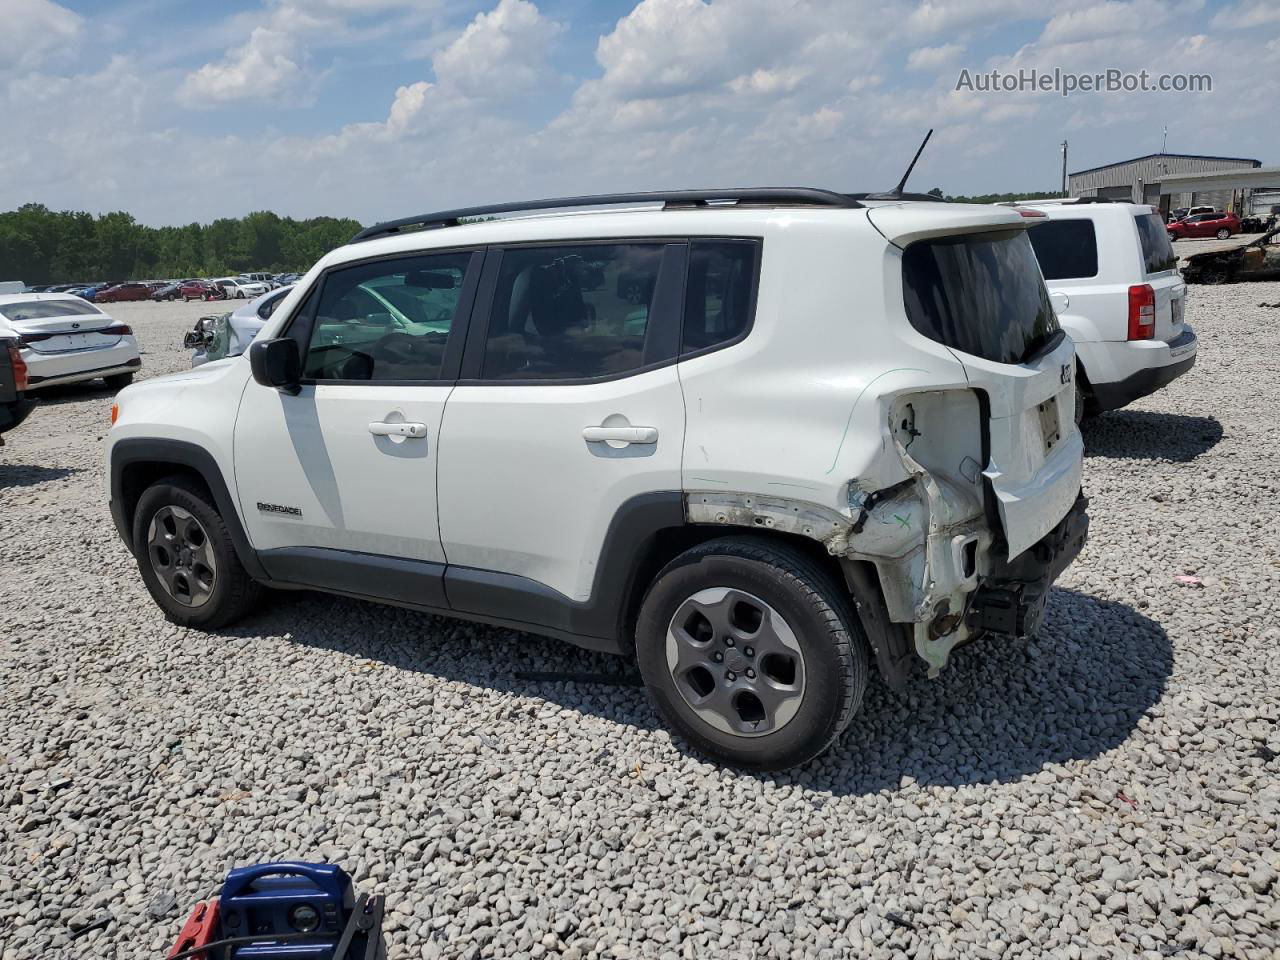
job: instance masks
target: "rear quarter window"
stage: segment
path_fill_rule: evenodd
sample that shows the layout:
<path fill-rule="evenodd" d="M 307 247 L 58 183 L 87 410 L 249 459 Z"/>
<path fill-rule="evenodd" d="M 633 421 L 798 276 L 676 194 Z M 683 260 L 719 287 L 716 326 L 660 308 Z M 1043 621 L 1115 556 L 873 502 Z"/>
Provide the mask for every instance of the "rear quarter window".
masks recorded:
<path fill-rule="evenodd" d="M 1094 223 L 1087 219 L 1071 219 L 1067 220 L 1047 220 L 1030 228 L 1029 237 L 1046 280 L 1072 279 L 1095 277 L 1098 272 L 1098 259 L 1096 235 Z"/>
<path fill-rule="evenodd" d="M 1176 269 L 1177 257 L 1169 240 L 1167 227 L 1157 213 L 1136 215 L 1135 220 L 1144 262 L 1145 271 L 1147 275 Z"/>

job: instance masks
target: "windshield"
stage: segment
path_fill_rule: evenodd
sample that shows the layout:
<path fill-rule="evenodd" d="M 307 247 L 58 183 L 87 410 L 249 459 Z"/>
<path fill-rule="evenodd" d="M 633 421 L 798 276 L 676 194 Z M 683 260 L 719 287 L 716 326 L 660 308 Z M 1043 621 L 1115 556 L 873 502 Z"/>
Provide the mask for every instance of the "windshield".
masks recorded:
<path fill-rule="evenodd" d="M 1145 270 L 1148 275 L 1175 269 L 1177 262 L 1177 258 L 1169 240 L 1167 228 L 1157 213 L 1135 216 L 1145 266 Z"/>
<path fill-rule="evenodd" d="M 76 299 L 43 300 L 13 303 L 0 305 L 0 315 L 11 321 L 22 321 L 81 315 L 100 315 L 101 311 L 97 310 L 92 304 Z"/>
<path fill-rule="evenodd" d="M 1032 247 L 1024 229 L 924 240 L 908 246 L 903 254 L 904 296 L 907 315 L 913 327 L 924 336 L 960 351 L 1000 363 L 1024 363 L 1051 341 L 1060 331 Z"/>

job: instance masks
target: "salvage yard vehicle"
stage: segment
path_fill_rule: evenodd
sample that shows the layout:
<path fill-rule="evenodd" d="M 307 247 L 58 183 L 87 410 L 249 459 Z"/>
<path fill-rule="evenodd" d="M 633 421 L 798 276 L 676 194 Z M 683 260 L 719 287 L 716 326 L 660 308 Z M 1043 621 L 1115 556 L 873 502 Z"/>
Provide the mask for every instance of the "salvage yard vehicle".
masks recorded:
<path fill-rule="evenodd" d="M 6 323 L 0 320 L 0 446 L 4 445 L 3 434 L 15 428 L 25 420 L 33 405 L 33 401 L 26 396 L 28 372 L 20 351 L 20 340 Z"/>
<path fill-rule="evenodd" d="M 369 228 L 323 258 L 285 298 L 244 356 L 136 384 L 118 396 L 105 450 L 111 514 L 154 600 L 172 622 L 214 630 L 250 612 L 265 586 L 320 590 L 559 637 L 592 649 L 634 656 L 659 712 L 695 748 L 742 767 L 777 770 L 813 758 L 847 727 L 860 705 L 873 659 L 884 681 L 901 690 L 917 664 L 936 676 L 957 646 L 990 634 L 1028 636 L 1037 632 L 1050 586 L 1082 548 L 1089 524 L 1080 486 L 1083 446 L 1074 418 L 1074 347 L 1057 322 L 1027 235 L 1028 220 L 1007 209 L 786 188 L 630 194 L 496 205 L 409 218 Z"/>
<path fill-rule="evenodd" d="M 1280 229 L 1273 229 L 1265 235 L 1247 244 L 1230 249 L 1195 254 L 1189 257 L 1182 272 L 1185 279 L 1191 283 L 1217 284 L 1240 281 L 1280 279 Z"/>
<path fill-rule="evenodd" d="M 118 322 L 95 306 L 74 295 L 46 293 L 0 296 L 0 318 L 19 340 L 21 358 L 25 362 L 29 390 L 102 378 L 110 389 L 120 389 L 128 385 L 141 364 L 136 338 L 128 325 Z"/>
<path fill-rule="evenodd" d="M 1214 212 L 1193 214 L 1172 224 L 1168 224 L 1165 228 L 1171 240 L 1190 238 L 1202 238 L 1215 237 L 1221 240 L 1241 232 L 1241 224 L 1235 213 L 1216 211 Z"/>
<path fill-rule="evenodd" d="M 192 359 L 193 368 L 211 361 L 241 355 L 292 288 L 291 286 L 274 290 L 238 308 L 233 312 L 207 316 L 199 318 L 192 330 L 184 336 L 183 347 L 195 350 Z"/>
<path fill-rule="evenodd" d="M 1192 368 L 1199 346 L 1193 328 L 1184 321 L 1186 288 L 1159 212 L 1149 205 L 1091 200 L 1020 201 L 1012 205 L 1031 218 L 1030 238 L 1061 324 L 1076 344 L 1078 414 L 1084 416 L 1120 408 L 1165 386 Z"/>
<path fill-rule="evenodd" d="M 154 291 L 148 284 L 140 282 L 125 282 L 104 289 L 98 290 L 94 298 L 94 302 L 101 303 L 149 300 Z"/>

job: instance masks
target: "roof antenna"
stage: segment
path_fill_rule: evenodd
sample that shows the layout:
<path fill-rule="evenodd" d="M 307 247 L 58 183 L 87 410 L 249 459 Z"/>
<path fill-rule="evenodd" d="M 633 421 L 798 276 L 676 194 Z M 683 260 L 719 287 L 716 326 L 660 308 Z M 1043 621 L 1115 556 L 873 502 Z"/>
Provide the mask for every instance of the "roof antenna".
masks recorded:
<path fill-rule="evenodd" d="M 901 179 L 893 190 L 887 193 L 871 194 L 867 195 L 867 199 L 884 200 L 892 200 L 903 199 L 905 186 L 917 162 L 934 131 L 930 128 Z"/>

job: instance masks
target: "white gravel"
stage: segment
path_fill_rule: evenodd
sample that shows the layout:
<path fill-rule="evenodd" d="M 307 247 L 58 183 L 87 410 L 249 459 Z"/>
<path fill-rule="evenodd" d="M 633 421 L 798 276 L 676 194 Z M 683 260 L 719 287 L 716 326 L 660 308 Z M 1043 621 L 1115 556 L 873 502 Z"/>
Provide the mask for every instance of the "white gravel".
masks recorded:
<path fill-rule="evenodd" d="M 60 390 L 10 436 L 0 460 L 0 958 L 162 957 L 191 904 L 220 881 L 229 865 L 288 857 L 337 860 L 388 897 L 390 957 L 1169 957 L 1275 958 L 1280 950 L 1280 692 L 1276 656 L 1280 641 L 1280 309 L 1280 283 L 1192 289 L 1188 314 L 1202 338 L 1197 368 L 1159 395 L 1086 426 L 1093 539 L 1056 591 L 1038 643 L 987 642 L 964 651 L 936 683 L 918 678 L 904 697 L 873 686 L 861 715 L 834 749 L 804 770 L 776 778 L 741 775 L 702 762 L 662 729 L 641 690 L 629 686 L 517 681 L 515 670 L 623 671 L 625 664 L 543 639 L 316 595 L 281 595 L 270 610 L 220 635 L 169 626 L 149 599 L 107 515 L 100 466 L 111 396 L 101 388 Z M 112 311 L 139 331 L 147 376 L 186 366 L 178 341 L 203 306 L 125 304 Z M 71 930 L 105 918 L 106 926 L 71 940 Z"/>

